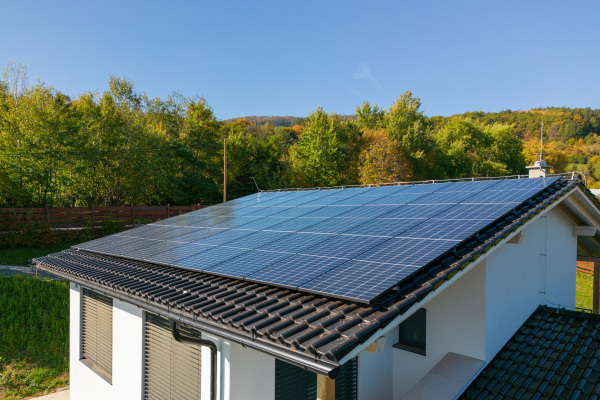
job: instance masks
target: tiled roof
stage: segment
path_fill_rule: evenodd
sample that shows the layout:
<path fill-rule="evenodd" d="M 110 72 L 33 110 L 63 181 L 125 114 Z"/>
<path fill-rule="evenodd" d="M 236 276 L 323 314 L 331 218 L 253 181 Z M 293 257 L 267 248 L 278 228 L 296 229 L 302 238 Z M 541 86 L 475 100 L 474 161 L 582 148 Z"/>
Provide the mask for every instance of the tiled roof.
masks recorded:
<path fill-rule="evenodd" d="M 595 315 L 540 306 L 464 393 L 460 399 L 467 400 L 494 399 L 528 399 L 600 399 L 600 315 Z"/>
<path fill-rule="evenodd" d="M 142 300 L 145 304 L 184 318 L 186 322 L 200 329 L 211 331 L 255 347 L 267 346 L 275 350 L 280 358 L 290 357 L 289 361 L 304 365 L 302 359 L 323 365 L 323 370 L 330 370 L 338 366 L 341 359 L 431 292 L 436 290 L 457 273 L 492 248 L 522 225 L 573 189 L 580 181 L 561 179 L 478 232 L 438 259 L 422 268 L 383 295 L 372 305 L 343 300 L 198 272 L 70 250 L 33 260 L 38 266 L 50 272 L 116 297 Z"/>

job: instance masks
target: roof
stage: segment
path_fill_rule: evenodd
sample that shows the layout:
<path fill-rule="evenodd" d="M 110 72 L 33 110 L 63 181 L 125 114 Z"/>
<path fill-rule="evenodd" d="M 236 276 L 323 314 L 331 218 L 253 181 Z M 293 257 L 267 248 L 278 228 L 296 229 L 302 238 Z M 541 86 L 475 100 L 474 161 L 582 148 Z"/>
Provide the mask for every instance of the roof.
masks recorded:
<path fill-rule="evenodd" d="M 373 303 L 388 290 L 535 194 L 557 181 L 559 176 L 537 179 L 482 180 L 320 190 L 297 190 L 259 193 L 78 245 L 76 249 L 272 285 L 365 303 Z"/>
<path fill-rule="evenodd" d="M 393 287 L 370 304 L 205 273 L 77 250 L 70 250 L 35 259 L 37 266 L 52 273 L 144 308 L 179 320 L 198 329 L 215 334 L 274 355 L 280 358 L 320 373 L 329 374 L 368 341 L 372 340 L 429 294 L 440 288 L 458 273 L 511 235 L 536 215 L 571 192 L 577 185 L 586 190 L 577 180 L 560 179 L 511 210 Z"/>
<path fill-rule="evenodd" d="M 581 312 L 569 311 L 541 306 L 531 316 L 462 395 L 462 400 L 489 399 L 539 399 L 546 398 L 569 399 L 600 399 L 600 316 Z"/>

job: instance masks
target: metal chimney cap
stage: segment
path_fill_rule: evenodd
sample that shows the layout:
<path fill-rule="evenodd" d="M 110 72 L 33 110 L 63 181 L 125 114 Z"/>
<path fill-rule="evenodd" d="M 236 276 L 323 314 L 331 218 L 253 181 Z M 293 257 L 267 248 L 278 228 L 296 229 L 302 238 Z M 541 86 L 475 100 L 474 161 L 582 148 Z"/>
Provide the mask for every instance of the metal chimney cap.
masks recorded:
<path fill-rule="evenodd" d="M 534 162 L 534 167 L 547 167 L 547 165 L 545 161 L 541 160 L 538 160 Z"/>

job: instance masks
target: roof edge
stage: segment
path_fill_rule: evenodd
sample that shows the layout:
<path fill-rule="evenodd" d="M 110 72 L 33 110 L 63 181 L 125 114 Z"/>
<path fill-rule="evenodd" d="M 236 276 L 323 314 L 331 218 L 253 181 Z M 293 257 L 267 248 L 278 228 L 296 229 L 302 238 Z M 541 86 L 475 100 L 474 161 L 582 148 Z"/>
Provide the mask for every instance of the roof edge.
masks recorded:
<path fill-rule="evenodd" d="M 144 310 L 159 314 L 175 320 L 203 332 L 220 337 L 250 348 L 257 350 L 313 372 L 333 378 L 337 375 L 339 364 L 333 362 L 321 361 L 304 355 L 300 353 L 285 349 L 267 342 L 253 340 L 243 335 L 228 331 L 215 325 L 201 322 L 170 309 L 140 299 L 140 298 L 123 293 L 68 274 L 64 274 L 58 271 L 45 268 L 43 265 L 37 264 L 37 267 L 85 287 L 87 287 L 111 297 L 134 305 Z"/>

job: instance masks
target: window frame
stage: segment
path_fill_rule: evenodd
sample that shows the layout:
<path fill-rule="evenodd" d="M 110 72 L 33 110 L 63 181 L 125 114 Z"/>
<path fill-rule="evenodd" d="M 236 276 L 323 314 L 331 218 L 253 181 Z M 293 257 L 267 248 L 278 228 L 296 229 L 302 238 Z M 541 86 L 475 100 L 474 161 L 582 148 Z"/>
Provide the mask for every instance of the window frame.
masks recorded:
<path fill-rule="evenodd" d="M 393 347 L 421 355 L 426 356 L 427 338 L 427 313 L 425 308 L 420 308 L 398 325 L 398 343 L 394 344 Z M 419 337 L 417 340 L 412 339 L 415 335 Z M 410 333 L 411 330 L 418 332 Z"/>
<path fill-rule="evenodd" d="M 114 299 L 94 290 L 81 286 L 80 297 L 80 321 L 79 332 L 80 336 L 79 349 L 79 361 L 93 371 L 104 380 L 112 385 L 113 339 L 113 313 Z M 103 330 L 109 334 L 108 339 L 110 343 L 104 346 L 109 348 L 108 354 L 101 354 L 95 358 L 86 351 L 86 343 L 93 339 L 97 342 L 99 338 L 97 328 L 95 331 L 95 337 L 91 338 L 86 336 L 88 332 L 84 327 L 84 322 L 89 321 L 90 317 L 94 317 L 94 322 L 98 324 L 98 307 L 95 308 L 96 315 L 90 316 L 87 309 L 86 305 L 88 301 L 101 302 L 111 302 L 109 307 L 107 303 L 102 311 L 107 312 L 110 320 L 110 328 Z M 110 365 L 109 371 L 101 365 L 106 364 Z M 94 347 L 97 352 L 98 348 L 96 344 Z"/>

